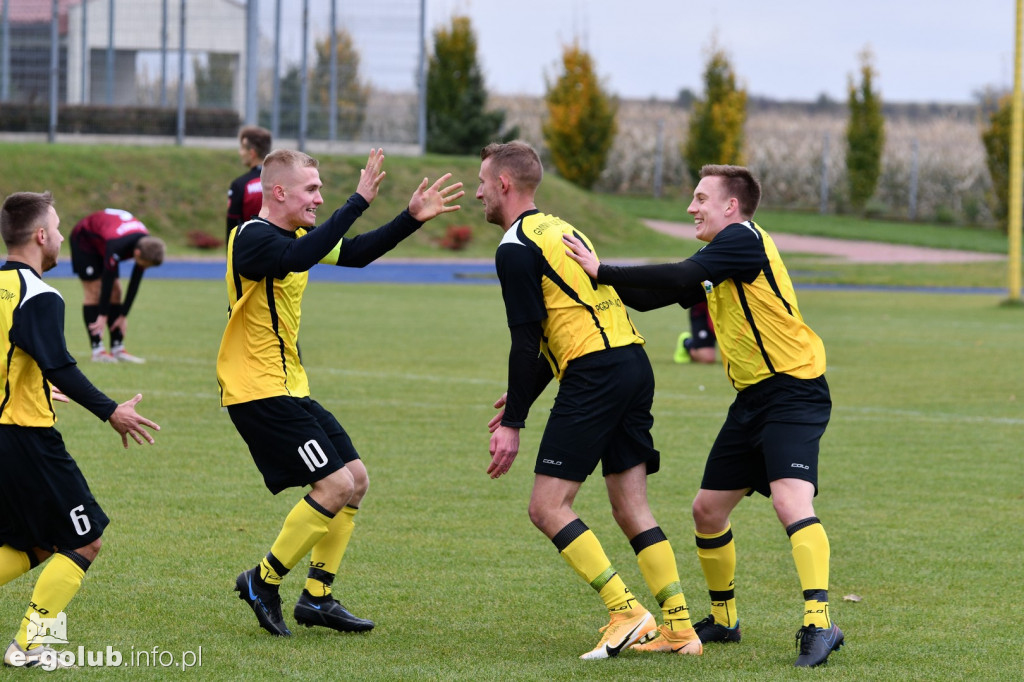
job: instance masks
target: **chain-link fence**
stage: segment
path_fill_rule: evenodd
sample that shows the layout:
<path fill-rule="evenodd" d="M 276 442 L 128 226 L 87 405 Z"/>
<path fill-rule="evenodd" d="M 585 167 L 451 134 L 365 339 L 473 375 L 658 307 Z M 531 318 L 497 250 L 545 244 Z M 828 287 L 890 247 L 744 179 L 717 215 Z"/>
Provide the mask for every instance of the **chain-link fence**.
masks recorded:
<path fill-rule="evenodd" d="M 374 0 L 370 4 L 327 0 L 0 0 L 0 132 L 46 133 L 51 141 L 64 134 L 173 135 L 181 145 L 187 137 L 234 137 L 241 123 L 257 123 L 271 130 L 275 139 L 295 140 L 298 148 L 359 141 L 422 149 L 424 137 L 424 0 Z"/>

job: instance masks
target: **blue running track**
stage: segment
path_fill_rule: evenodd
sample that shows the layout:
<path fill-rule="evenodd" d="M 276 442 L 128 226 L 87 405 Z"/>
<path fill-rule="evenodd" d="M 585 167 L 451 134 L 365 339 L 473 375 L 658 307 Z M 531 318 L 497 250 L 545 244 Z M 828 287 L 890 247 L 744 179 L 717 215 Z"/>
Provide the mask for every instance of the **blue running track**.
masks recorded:
<path fill-rule="evenodd" d="M 498 285 L 493 263 L 475 261 L 418 262 L 381 260 L 362 268 L 316 266 L 310 272 L 310 280 L 316 282 L 426 284 L 471 284 Z M 225 263 L 221 261 L 200 261 L 174 260 L 152 269 L 145 276 L 154 279 L 203 280 L 222 280 L 225 275 Z M 958 294 L 1004 295 L 1007 290 L 995 288 L 880 286 L 802 283 L 797 280 L 797 288 L 803 290 L 874 291 Z M 69 260 L 64 259 L 52 270 L 47 273 L 47 277 L 74 277 Z M 121 276 L 130 275 L 130 264 L 125 264 Z"/>

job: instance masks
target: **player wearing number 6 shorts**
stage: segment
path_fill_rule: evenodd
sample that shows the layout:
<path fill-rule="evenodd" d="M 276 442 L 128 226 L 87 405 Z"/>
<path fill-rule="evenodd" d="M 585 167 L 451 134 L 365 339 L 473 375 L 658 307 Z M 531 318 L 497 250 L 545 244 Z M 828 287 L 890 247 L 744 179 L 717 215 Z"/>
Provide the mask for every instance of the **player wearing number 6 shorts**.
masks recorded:
<path fill-rule="evenodd" d="M 63 329 L 66 308 L 60 293 L 42 281 L 41 274 L 56 265 L 62 240 L 52 195 L 23 192 L 9 195 L 0 211 L 0 231 L 9 256 L 0 268 L 0 377 L 4 389 L 0 397 L 0 586 L 7 583 L 48 559 L 36 582 L 27 611 L 13 640 L 5 650 L 4 663 L 11 666 L 34 666 L 46 660 L 59 661 L 52 649 L 41 644 L 53 641 L 50 620 L 60 624 L 59 615 L 79 590 L 85 573 L 99 552 L 102 534 L 109 520 L 91 493 L 85 479 L 57 431 L 53 401 L 73 399 L 119 432 L 126 448 L 128 434 L 137 442 L 154 441 L 142 427 L 160 428 L 134 411 L 141 395 L 119 405 L 97 389 L 79 370 L 67 349 Z"/>
<path fill-rule="evenodd" d="M 428 187 L 426 178 L 417 188 L 407 208 L 387 224 L 352 238 L 342 238 L 375 197 L 384 175 L 382 150 L 371 151 L 355 192 L 331 217 L 317 227 L 316 211 L 323 202 L 317 161 L 301 152 L 277 149 L 265 158 L 261 178 L 263 194 L 261 213 L 231 232 L 227 250 L 228 319 L 218 355 L 217 373 L 222 403 L 246 444 L 270 491 L 275 494 L 287 488 L 310 486 L 310 491 L 293 507 L 270 550 L 257 566 L 241 573 L 235 581 L 239 595 L 253 610 L 261 627 L 276 636 L 291 635 L 282 615 L 279 587 L 286 574 L 311 552 L 307 581 L 293 612 L 297 622 L 307 626 L 319 625 L 341 631 L 366 631 L 375 623 L 352 615 L 332 597 L 332 585 L 354 529 L 354 518 L 368 487 L 367 471 L 340 422 L 310 396 L 309 385 L 297 348 L 302 299 L 310 270 L 317 263 L 360 268 L 378 258 L 435 216 L 459 208 L 450 203 L 462 196 L 460 182 L 441 189 L 447 175 Z"/>

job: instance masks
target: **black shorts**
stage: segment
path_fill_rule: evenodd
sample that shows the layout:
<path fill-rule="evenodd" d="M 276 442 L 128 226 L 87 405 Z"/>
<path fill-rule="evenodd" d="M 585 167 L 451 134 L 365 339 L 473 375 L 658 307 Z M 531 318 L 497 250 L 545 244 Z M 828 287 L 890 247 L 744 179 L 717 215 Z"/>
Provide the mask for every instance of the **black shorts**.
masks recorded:
<path fill-rule="evenodd" d="M 25 427 L 0 424 L 0 544 L 8 544 L 22 552 L 37 547 L 50 551 L 79 549 L 100 538 L 109 520 L 94 498 L 82 473 L 66 449 L 60 433 L 53 427 Z"/>
<path fill-rule="evenodd" d="M 651 432 L 653 421 L 651 410 L 654 392 L 654 374 L 642 345 L 633 345 L 589 354 L 570 362 L 561 381 L 539 448 L 535 469 L 535 473 L 563 479 L 582 482 L 594 471 L 598 462 L 602 462 L 602 475 L 617 474 L 646 462 L 648 475 L 654 473 L 660 468 L 660 454 L 654 447 Z"/>
<path fill-rule="evenodd" d="M 80 238 L 73 232 L 69 239 L 71 251 L 71 259 L 72 271 L 83 281 L 92 281 L 100 278 L 102 274 L 104 262 L 104 258 L 102 254 L 97 254 L 83 249 L 80 243 Z"/>
<path fill-rule="evenodd" d="M 309 485 L 344 467 L 345 463 L 359 458 L 349 436 L 334 416 L 311 398 L 297 398 L 280 396 L 228 406 L 228 413 L 237 430 L 247 445 L 268 489 L 275 494 L 287 488 Z"/>
<path fill-rule="evenodd" d="M 786 478 L 804 479 L 814 484 L 817 493 L 819 443 L 830 418 L 831 402 L 828 384 L 823 376 L 808 381 L 780 374 L 740 391 L 729 409 L 727 418 L 714 443 L 707 460 L 701 488 L 712 490 L 732 490 L 749 489 L 770 497 L 770 481 Z"/>

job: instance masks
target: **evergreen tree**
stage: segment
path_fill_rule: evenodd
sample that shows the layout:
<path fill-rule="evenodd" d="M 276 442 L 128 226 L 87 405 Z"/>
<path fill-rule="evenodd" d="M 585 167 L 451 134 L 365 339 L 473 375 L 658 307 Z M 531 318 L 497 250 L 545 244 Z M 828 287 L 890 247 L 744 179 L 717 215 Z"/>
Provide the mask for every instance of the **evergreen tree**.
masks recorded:
<path fill-rule="evenodd" d="M 286 72 L 280 79 L 280 104 L 279 137 L 297 137 L 299 129 L 301 90 L 301 66 L 293 64 L 289 66 Z"/>
<path fill-rule="evenodd" d="M 359 72 L 360 56 L 349 33 L 341 28 L 336 34 L 335 58 L 337 65 L 337 131 L 339 139 L 355 139 L 361 130 L 369 97 L 370 87 L 362 83 Z M 310 76 L 310 87 L 311 99 L 309 129 L 311 136 L 328 138 L 330 109 L 330 37 L 316 43 L 317 61 Z"/>
<path fill-rule="evenodd" d="M 988 102 L 988 125 L 982 132 L 982 141 L 986 151 L 986 163 L 992 182 L 992 191 L 994 195 L 991 202 L 994 214 L 1005 232 L 1008 228 L 1010 157 L 1012 118 L 1012 98 L 1010 94 L 1006 94 L 998 99 L 996 106 L 992 107 L 992 102 Z"/>
<path fill-rule="evenodd" d="M 874 70 L 872 66 L 872 54 L 868 48 L 861 53 L 861 82 L 855 85 L 853 77 L 849 78 L 848 93 L 849 119 L 846 133 L 847 143 L 846 166 L 850 203 L 855 210 L 862 211 L 866 203 L 875 192 L 881 172 L 881 162 L 885 136 L 881 97 L 873 88 Z"/>
<path fill-rule="evenodd" d="M 231 54 L 217 53 L 208 53 L 205 63 L 197 57 L 193 57 L 193 65 L 195 76 L 195 85 L 198 107 L 231 108 L 233 104 L 232 99 L 235 75 L 234 58 Z"/>
<path fill-rule="evenodd" d="M 486 111 L 487 97 L 483 76 L 477 61 L 477 43 L 469 18 L 465 16 L 454 16 L 449 27 L 438 28 L 434 33 L 434 53 L 430 58 L 427 76 L 427 138 L 426 147 L 429 152 L 445 154 L 476 154 L 486 144 L 497 140 L 505 119 L 505 111 Z"/>
<path fill-rule="evenodd" d="M 338 133 L 339 139 L 354 139 L 361 130 L 371 87 L 362 83 L 359 75 L 360 57 L 349 34 L 343 29 L 338 31 L 336 40 Z M 326 38 L 315 45 L 317 57 L 315 65 L 309 70 L 307 87 L 309 95 L 306 130 L 309 137 L 327 139 L 329 130 L 330 64 L 330 39 Z M 279 137 L 294 137 L 298 135 L 301 103 L 301 65 L 291 64 L 280 79 L 280 104 Z"/>
<path fill-rule="evenodd" d="M 693 101 L 688 133 L 682 152 L 686 167 L 695 183 L 699 177 L 700 168 L 706 164 L 727 164 L 742 165 L 744 161 L 744 128 L 746 119 L 747 92 L 737 86 L 735 74 L 727 54 L 712 43 L 703 76 L 704 82 L 704 98 Z"/>
<path fill-rule="evenodd" d="M 575 44 L 563 48 L 563 71 L 553 83 L 548 82 L 545 98 L 548 115 L 541 129 L 556 169 L 563 178 L 585 189 L 589 189 L 595 184 L 604 168 L 616 133 L 617 101 L 604 91 L 595 72 L 591 56 Z"/>

